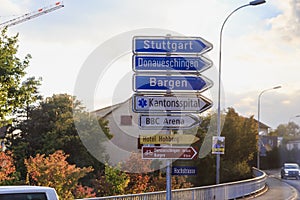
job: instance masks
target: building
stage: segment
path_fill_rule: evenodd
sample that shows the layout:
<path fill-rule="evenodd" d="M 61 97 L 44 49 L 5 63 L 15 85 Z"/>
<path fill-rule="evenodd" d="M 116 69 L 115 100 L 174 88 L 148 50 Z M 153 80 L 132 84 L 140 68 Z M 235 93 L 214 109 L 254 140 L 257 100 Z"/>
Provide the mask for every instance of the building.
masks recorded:
<path fill-rule="evenodd" d="M 290 140 L 286 142 L 286 146 L 287 150 L 294 150 L 292 149 L 300 150 L 300 140 L 299 139 L 297 140 Z"/>
<path fill-rule="evenodd" d="M 138 125 L 139 121 L 139 114 L 132 111 L 132 99 L 130 98 L 124 102 L 111 106 L 94 111 L 92 114 L 94 114 L 98 117 L 103 119 L 108 120 L 110 132 L 113 136 L 112 138 L 106 146 L 106 151 L 109 152 L 109 162 L 112 164 L 117 164 L 124 161 L 128 160 L 132 152 L 136 153 L 141 154 L 141 151 L 138 147 L 138 140 L 140 135 L 150 135 L 166 133 L 166 130 L 141 130 Z M 162 160 L 161 165 L 165 165 L 166 164 L 164 160 Z M 156 166 L 156 169 L 160 168 L 160 166 Z"/>

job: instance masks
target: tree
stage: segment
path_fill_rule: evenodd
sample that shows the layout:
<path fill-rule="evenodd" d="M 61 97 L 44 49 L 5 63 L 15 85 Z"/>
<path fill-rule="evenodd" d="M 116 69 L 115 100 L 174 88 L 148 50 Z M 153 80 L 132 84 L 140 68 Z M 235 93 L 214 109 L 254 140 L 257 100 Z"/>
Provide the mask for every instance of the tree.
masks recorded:
<path fill-rule="evenodd" d="M 150 176 L 152 176 L 147 174 L 153 170 L 150 168 L 152 161 L 150 160 L 143 160 L 141 154 L 136 153 L 132 152 L 128 160 L 122 163 L 122 170 L 127 171 L 127 175 L 130 177 L 130 181 L 126 189 L 126 193 L 137 194 L 137 193 L 150 192 L 154 191 L 156 189 L 152 186 L 150 186 Z M 134 173 L 131 172 L 136 172 Z"/>
<path fill-rule="evenodd" d="M 16 171 L 16 169 L 14 165 L 14 161 L 11 155 L 11 152 L 0 152 L 0 185 L 4 185 L 9 184 L 16 179 L 15 175 Z"/>
<path fill-rule="evenodd" d="M 126 189 L 126 193 L 140 193 L 147 192 L 160 191 L 165 190 L 166 184 L 166 178 L 165 173 L 162 173 L 162 170 L 156 172 L 152 172 L 151 166 L 153 161 L 151 160 L 143 160 L 140 153 L 132 153 L 129 159 L 122 164 L 122 169 L 125 171 L 131 171 L 126 173 L 130 177 L 130 181 Z M 173 189 L 187 188 L 193 185 L 187 181 L 186 177 L 182 176 L 172 176 L 171 183 Z"/>
<path fill-rule="evenodd" d="M 73 96 L 66 94 L 58 94 L 47 98 L 37 106 L 29 111 L 27 120 L 22 121 L 17 127 L 22 131 L 17 135 L 13 135 L 8 139 L 11 143 L 10 147 L 14 153 L 14 154 L 18 169 L 22 174 L 25 179 L 26 170 L 22 159 L 39 154 L 49 155 L 58 150 L 62 150 L 69 155 L 68 160 L 69 163 L 82 167 L 93 166 L 96 171 L 102 170 L 104 165 L 97 160 L 97 159 L 90 155 L 82 143 L 75 126 L 74 121 L 81 121 L 81 123 L 86 123 L 85 128 L 86 132 L 87 132 L 85 137 L 88 138 L 90 132 L 93 127 L 90 127 L 88 119 L 89 115 L 84 109 L 79 101 L 76 100 Z M 94 146 L 101 147 L 101 140 L 94 140 Z M 74 117 L 73 112 L 75 110 L 80 113 L 80 117 Z M 100 125 L 107 126 L 107 121 L 102 120 Z M 99 152 L 104 154 L 105 150 Z"/>
<path fill-rule="evenodd" d="M 223 129 L 222 132 L 222 136 L 225 136 L 226 140 L 225 151 L 225 155 L 221 155 L 222 162 L 221 177 L 223 182 L 234 181 L 243 179 L 251 177 L 251 169 L 249 164 L 254 158 L 254 154 L 256 151 L 256 146 L 257 124 L 253 117 L 247 118 L 238 115 L 233 108 L 228 108 Z"/>
<path fill-rule="evenodd" d="M 126 173 L 120 170 L 120 166 L 115 167 L 109 166 L 106 162 L 104 173 L 94 180 L 93 185 L 97 194 L 97 196 L 108 196 L 125 194 L 126 188 L 127 187 L 130 180 Z"/>
<path fill-rule="evenodd" d="M 39 97 L 37 89 L 40 84 L 41 79 L 36 79 L 32 77 L 24 81 L 25 76 L 26 74 L 25 70 L 29 65 L 29 61 L 31 57 L 28 53 L 23 60 L 22 60 L 16 56 L 18 49 L 18 35 L 9 38 L 6 34 L 7 29 L 2 29 L 0 35 L 0 127 L 12 124 L 14 118 L 17 112 L 25 111 L 32 103 L 36 101 Z"/>
<path fill-rule="evenodd" d="M 92 167 L 85 168 L 79 168 L 74 165 L 70 165 L 66 160 L 68 156 L 62 151 L 56 151 L 55 153 L 51 154 L 47 157 L 43 154 L 38 154 L 34 157 L 30 157 L 29 159 L 25 159 L 25 163 L 27 170 L 27 183 L 31 185 L 47 186 L 55 188 L 59 196 L 63 199 L 69 200 L 76 198 L 73 193 L 75 192 L 78 187 L 82 188 L 82 186 L 78 184 L 79 179 L 85 176 L 89 172 L 93 171 Z"/>

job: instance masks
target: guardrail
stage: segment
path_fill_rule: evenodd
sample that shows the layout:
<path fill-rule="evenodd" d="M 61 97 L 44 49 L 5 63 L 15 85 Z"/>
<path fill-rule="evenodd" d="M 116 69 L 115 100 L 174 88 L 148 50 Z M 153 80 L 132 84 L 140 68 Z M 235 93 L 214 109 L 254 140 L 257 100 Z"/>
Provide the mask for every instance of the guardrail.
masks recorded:
<path fill-rule="evenodd" d="M 259 192 L 266 187 L 266 181 L 267 175 L 263 171 L 253 168 L 252 170 L 254 178 L 240 181 L 207 186 L 183 189 L 172 190 L 172 200 L 203 200 L 234 199 L 243 197 L 251 195 Z M 138 194 L 123 195 L 117 196 L 113 196 L 93 198 L 87 198 L 84 200 L 161 200 L 166 199 L 166 191 L 159 192 L 153 192 Z"/>

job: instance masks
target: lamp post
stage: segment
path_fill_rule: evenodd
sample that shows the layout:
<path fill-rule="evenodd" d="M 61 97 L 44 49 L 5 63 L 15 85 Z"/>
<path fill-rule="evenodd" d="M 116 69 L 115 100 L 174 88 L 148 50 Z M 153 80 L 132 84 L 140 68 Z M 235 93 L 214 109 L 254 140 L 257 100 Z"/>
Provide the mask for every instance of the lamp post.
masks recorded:
<path fill-rule="evenodd" d="M 259 137 L 260 127 L 260 101 L 262 94 L 268 91 L 277 89 L 281 88 L 281 86 L 278 86 L 264 90 L 259 94 L 258 99 L 258 133 L 257 137 L 258 135 L 257 142 L 257 168 L 260 169 L 260 143 L 259 143 L 260 141 Z"/>
<path fill-rule="evenodd" d="M 232 11 L 226 18 L 223 23 L 220 32 L 219 51 L 219 68 L 218 87 L 218 96 L 217 115 L 217 136 L 220 136 L 221 134 L 221 105 L 220 101 L 221 95 L 221 64 L 222 46 L 222 35 L 224 26 L 227 21 L 231 15 L 240 9 L 249 6 L 254 6 L 262 4 L 266 2 L 265 0 L 255 0 L 253 1 L 252 1 L 247 4 L 241 6 Z M 219 180 L 220 162 L 220 156 L 218 153 L 216 156 L 216 184 L 219 184 Z"/>
<path fill-rule="evenodd" d="M 291 120 L 291 119 L 300 117 L 300 115 L 297 115 L 289 118 L 289 124 Z"/>

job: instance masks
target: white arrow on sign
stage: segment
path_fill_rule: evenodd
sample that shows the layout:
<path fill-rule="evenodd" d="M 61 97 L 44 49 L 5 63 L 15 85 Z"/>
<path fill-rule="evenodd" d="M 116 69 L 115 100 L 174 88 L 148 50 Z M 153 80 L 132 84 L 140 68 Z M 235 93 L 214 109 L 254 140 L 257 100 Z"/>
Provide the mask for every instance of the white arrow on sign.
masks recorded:
<path fill-rule="evenodd" d="M 173 129 L 188 129 L 193 127 L 201 122 L 201 120 L 197 117 L 193 115 L 146 115 L 141 114 L 139 120 L 139 127 L 142 129 L 168 129 L 166 130 Z"/>

